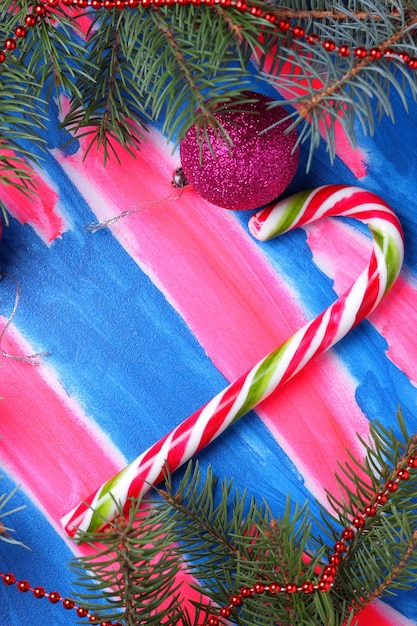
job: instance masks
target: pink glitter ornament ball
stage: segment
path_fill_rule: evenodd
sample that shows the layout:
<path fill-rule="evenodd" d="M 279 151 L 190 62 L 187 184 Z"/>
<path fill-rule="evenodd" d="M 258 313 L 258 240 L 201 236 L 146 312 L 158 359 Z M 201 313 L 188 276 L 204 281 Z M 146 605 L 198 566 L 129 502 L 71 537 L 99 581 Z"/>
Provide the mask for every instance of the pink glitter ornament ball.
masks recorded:
<path fill-rule="evenodd" d="M 264 132 L 262 132 L 286 117 L 288 112 L 282 107 L 267 108 L 272 98 L 256 93 L 246 91 L 244 95 L 257 101 L 244 105 L 246 112 L 240 111 L 242 107 L 231 101 L 226 110 L 218 118 L 234 143 L 231 147 L 213 128 L 208 128 L 211 148 L 205 139 L 200 146 L 195 125 L 189 129 L 180 144 L 180 154 L 181 164 L 187 181 L 203 198 L 220 207 L 236 210 L 245 210 L 259 208 L 275 200 L 287 187 L 295 174 L 299 160 L 299 149 L 294 149 L 297 139 L 295 130 L 285 133 L 291 122 L 285 121 Z"/>

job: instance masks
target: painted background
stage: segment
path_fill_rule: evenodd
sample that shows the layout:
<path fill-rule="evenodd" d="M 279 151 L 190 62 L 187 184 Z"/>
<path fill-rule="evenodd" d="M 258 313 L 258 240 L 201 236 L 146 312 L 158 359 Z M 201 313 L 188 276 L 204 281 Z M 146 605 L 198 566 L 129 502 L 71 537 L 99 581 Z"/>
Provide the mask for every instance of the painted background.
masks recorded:
<path fill-rule="evenodd" d="M 63 151 L 59 148 L 68 138 L 58 130 L 58 109 L 45 134 L 50 149 L 38 176 L 39 199 L 31 202 L 10 189 L 0 191 L 12 217 L 0 246 L 0 267 L 20 280 L 21 299 L 15 319 L 1 346 L 10 353 L 50 352 L 37 367 L 3 358 L 0 363 L 0 439 L 1 492 L 22 484 L 14 503 L 27 506 L 13 521 L 17 534 L 32 551 L 1 544 L 1 570 L 71 596 L 73 576 L 66 566 L 76 549 L 62 535 L 59 519 L 91 491 L 217 393 L 324 308 L 357 277 L 369 257 L 369 238 L 345 223 L 327 222 L 261 244 L 248 235 L 247 222 L 251 212 L 228 212 L 206 203 L 190 190 L 177 201 L 157 205 L 94 234 L 85 228 L 89 223 L 111 217 L 138 204 L 169 195 L 171 175 L 180 160 L 155 126 L 135 161 L 121 150 L 121 166 L 114 159 L 104 169 L 100 155 L 92 152 L 83 163 L 83 146 L 77 143 Z M 324 488 L 334 489 L 333 472 L 348 448 L 360 454 L 356 433 L 366 434 L 372 419 L 391 424 L 400 403 L 410 430 L 417 430 L 416 268 L 417 240 L 417 108 L 411 101 L 409 116 L 395 102 L 396 124 L 384 119 L 373 139 L 360 136 L 356 152 L 341 144 L 335 165 L 329 164 L 324 145 L 317 151 L 309 174 L 305 173 L 306 155 L 302 150 L 300 168 L 288 192 L 326 183 L 359 184 L 383 196 L 400 216 L 406 236 L 406 266 L 391 293 L 373 315 L 330 352 L 316 360 L 283 389 L 222 436 L 198 457 L 204 466 L 210 463 L 218 476 L 235 477 L 235 485 L 267 499 L 278 515 L 289 492 L 294 499 L 324 498 Z M 0 626 L 68 625 L 75 623 L 75 615 L 2 585 L 0 589 Z M 363 615 L 360 626 L 403 626 L 417 624 L 417 593 L 407 592 L 378 603 Z M 7 321 L 15 298 L 15 283 L 5 275 L 0 285 L 0 327 Z"/>

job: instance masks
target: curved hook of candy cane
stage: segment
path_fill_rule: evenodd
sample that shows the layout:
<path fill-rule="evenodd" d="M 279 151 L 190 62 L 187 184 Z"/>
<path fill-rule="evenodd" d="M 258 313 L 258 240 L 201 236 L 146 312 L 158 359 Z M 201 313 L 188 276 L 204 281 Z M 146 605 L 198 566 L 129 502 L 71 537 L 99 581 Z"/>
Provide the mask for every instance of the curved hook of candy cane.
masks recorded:
<path fill-rule="evenodd" d="M 323 312 L 259 362 L 248 372 L 230 385 L 103 485 L 77 506 L 62 519 L 64 530 L 71 537 L 76 536 L 78 530 L 98 531 L 122 509 L 127 512 L 132 498 L 139 497 L 163 478 L 163 470 L 167 466 L 174 471 L 217 437 L 230 425 L 235 422 L 294 376 L 314 357 L 331 347 L 375 308 L 395 281 L 401 269 L 404 251 L 402 229 L 397 217 L 386 203 L 374 194 L 356 187 L 337 185 L 327 185 L 314 190 L 300 193 L 255 214 L 250 220 L 249 227 L 254 237 L 264 240 L 325 217 L 338 216 L 352 217 L 367 225 L 372 233 L 373 245 L 370 261 L 365 269 L 350 288 Z"/>

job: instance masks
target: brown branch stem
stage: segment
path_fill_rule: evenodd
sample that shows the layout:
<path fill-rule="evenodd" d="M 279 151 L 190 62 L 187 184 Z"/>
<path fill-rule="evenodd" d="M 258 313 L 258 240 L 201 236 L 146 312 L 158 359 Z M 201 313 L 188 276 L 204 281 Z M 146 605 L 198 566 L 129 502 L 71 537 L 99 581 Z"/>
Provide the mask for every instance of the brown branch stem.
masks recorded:
<path fill-rule="evenodd" d="M 275 9 L 271 8 L 271 13 L 280 18 L 293 19 L 299 19 L 299 20 L 311 18 L 318 20 L 324 20 L 328 19 L 337 20 L 361 20 L 359 21 L 373 20 L 378 21 L 383 19 L 379 13 L 375 13 L 362 11 L 347 13 L 342 11 L 320 10 L 298 10 L 284 7 Z M 405 16 L 410 20 L 417 18 L 417 11 L 411 9 L 404 12 Z M 398 11 L 395 10 L 384 15 L 384 19 L 389 18 L 397 18 L 402 16 Z"/>
<path fill-rule="evenodd" d="M 356 76 L 366 67 L 376 61 L 372 56 L 368 55 L 359 61 L 339 78 L 323 90 L 314 93 L 311 99 L 303 101 L 298 111 L 301 117 L 307 119 L 312 110 L 316 108 L 319 104 L 339 91 L 341 87 L 349 82 Z M 403 28 L 397 31 L 390 37 L 380 44 L 378 46 L 382 53 L 402 39 L 406 31 L 410 30 L 410 28 L 417 28 L 417 15 Z"/>
<path fill-rule="evenodd" d="M 406 566 L 409 560 L 413 554 L 417 546 L 417 530 L 413 532 L 413 533 L 406 550 L 403 556 L 387 578 L 383 581 L 380 584 L 370 595 L 366 597 L 366 605 L 369 604 L 383 595 L 384 591 L 389 588 Z M 365 606 L 362 603 L 361 609 Z"/>
<path fill-rule="evenodd" d="M 180 68 L 185 80 L 189 86 L 192 93 L 194 94 L 199 107 L 203 115 L 209 120 L 212 116 L 200 91 L 189 69 L 187 62 L 180 49 L 173 33 L 164 19 L 161 19 L 160 12 L 157 7 L 153 6 L 153 14 L 158 26 L 165 36 L 175 58 Z"/>

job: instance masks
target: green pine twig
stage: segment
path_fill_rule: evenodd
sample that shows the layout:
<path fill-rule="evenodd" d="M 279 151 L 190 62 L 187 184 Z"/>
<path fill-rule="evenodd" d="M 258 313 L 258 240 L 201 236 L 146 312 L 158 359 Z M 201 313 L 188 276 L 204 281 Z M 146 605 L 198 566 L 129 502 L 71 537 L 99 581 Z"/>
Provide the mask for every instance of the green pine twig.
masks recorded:
<path fill-rule="evenodd" d="M 278 623 L 284 626 L 355 625 L 355 614 L 375 599 L 402 589 L 412 589 L 417 581 L 417 468 L 413 467 L 417 448 L 417 438 L 408 435 L 402 416 L 399 412 L 397 428 L 386 429 L 379 424 L 371 426 L 369 442 L 361 440 L 364 448 L 364 463 L 359 463 L 353 456 L 336 477 L 341 497 L 329 496 L 330 511 L 320 506 L 320 518 L 313 517 L 307 503 L 300 507 L 288 499 L 284 512 L 277 518 L 265 501 L 261 504 L 234 488 L 231 481 L 218 482 L 209 468 L 204 478 L 197 463 L 190 463 L 178 487 L 174 489 L 171 477 L 167 472 L 165 485 L 154 500 L 136 501 L 127 521 L 110 523 L 110 532 L 104 535 L 82 534 L 80 540 L 105 544 L 105 552 L 97 548 L 97 559 L 90 557 L 76 561 L 76 569 L 81 572 L 81 586 L 88 586 L 89 595 L 81 597 L 89 601 L 95 596 L 105 603 L 117 598 L 118 619 L 127 619 L 126 606 L 140 607 L 141 623 L 152 624 L 160 600 L 156 589 L 164 589 L 173 603 L 162 616 L 171 624 L 201 623 L 201 615 L 216 614 L 216 606 L 229 606 L 231 597 L 243 587 L 253 588 L 257 583 L 284 588 L 290 581 L 300 588 L 304 581 L 319 581 L 327 559 L 344 528 L 355 530 L 339 565 L 331 587 L 327 592 L 301 593 L 270 593 L 252 594 L 233 610 L 229 619 L 243 626 L 271 626 Z M 186 617 L 178 610 L 183 604 L 172 575 L 185 565 L 202 599 L 195 603 L 196 615 Z M 126 598 L 117 578 L 133 571 L 135 580 L 159 580 L 149 595 L 143 595 L 143 583 L 139 582 L 134 594 Z M 372 511 L 378 493 L 386 496 L 386 501 L 377 504 Z M 363 516 L 363 526 L 354 527 L 355 516 Z M 147 560 L 143 558 L 143 546 L 152 546 Z M 165 562 L 174 568 L 163 571 L 160 564 Z M 148 614 L 144 597 L 151 603 L 152 611 Z M 120 539 L 128 536 L 132 544 Z M 109 568 L 117 572 L 112 579 Z M 211 598 L 212 606 L 203 596 Z"/>

